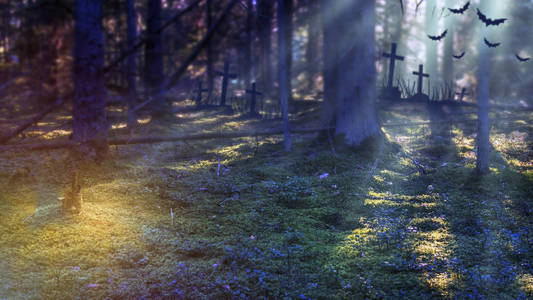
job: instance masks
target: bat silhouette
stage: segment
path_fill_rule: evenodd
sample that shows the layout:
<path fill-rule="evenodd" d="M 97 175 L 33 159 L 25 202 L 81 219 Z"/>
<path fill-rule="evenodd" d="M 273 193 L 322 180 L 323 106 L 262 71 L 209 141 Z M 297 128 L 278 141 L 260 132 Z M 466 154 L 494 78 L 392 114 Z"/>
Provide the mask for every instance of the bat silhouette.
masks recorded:
<path fill-rule="evenodd" d="M 462 8 L 456 9 L 448 8 L 449 11 L 455 14 L 462 14 L 468 9 L 470 5 L 470 1 L 468 1 Z"/>
<path fill-rule="evenodd" d="M 490 48 L 494 48 L 498 47 L 501 43 L 493 43 L 489 42 L 485 37 L 484 40 L 484 41 L 486 45 Z"/>
<path fill-rule="evenodd" d="M 516 58 L 521 62 L 525 62 L 529 60 L 531 59 L 529 57 L 525 58 L 520 57 L 518 54 L 515 54 Z"/>
<path fill-rule="evenodd" d="M 448 30 L 445 30 L 442 34 L 438 36 L 434 36 L 428 35 L 428 37 L 432 40 L 436 41 L 440 41 L 442 39 L 446 36 Z"/>
<path fill-rule="evenodd" d="M 493 19 L 495 20 L 486 17 L 478 8 L 477 10 L 477 14 L 479 18 L 487 27 L 491 25 L 497 26 L 504 23 L 507 19 L 505 18 L 497 19 Z"/>
<path fill-rule="evenodd" d="M 465 54 L 465 52 L 463 52 L 459 55 L 452 55 L 453 57 L 457 59 L 461 59 Z"/>

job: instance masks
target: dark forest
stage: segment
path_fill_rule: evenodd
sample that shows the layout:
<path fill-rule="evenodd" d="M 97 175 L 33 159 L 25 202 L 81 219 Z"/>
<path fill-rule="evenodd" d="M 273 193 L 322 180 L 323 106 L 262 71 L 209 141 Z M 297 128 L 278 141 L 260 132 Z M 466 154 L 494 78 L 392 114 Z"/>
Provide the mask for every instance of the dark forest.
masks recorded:
<path fill-rule="evenodd" d="M 533 34 L 533 0 L 18 0 L 0 0 L 0 299 L 533 299 Z"/>

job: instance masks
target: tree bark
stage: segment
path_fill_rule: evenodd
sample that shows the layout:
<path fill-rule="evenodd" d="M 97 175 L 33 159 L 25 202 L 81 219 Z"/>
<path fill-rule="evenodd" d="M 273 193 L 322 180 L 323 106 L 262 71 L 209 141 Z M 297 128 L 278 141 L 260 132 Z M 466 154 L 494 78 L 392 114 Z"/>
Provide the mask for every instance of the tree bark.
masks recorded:
<path fill-rule="evenodd" d="M 271 0 L 259 0 L 258 5 L 258 14 L 259 32 L 261 43 L 261 75 L 262 79 L 263 87 L 266 93 L 270 93 L 272 86 L 272 78 L 271 55 L 271 45 L 272 17 L 273 13 L 272 8 L 272 4 L 273 4 Z"/>
<path fill-rule="evenodd" d="M 438 87 L 439 80 L 438 75 L 438 66 L 437 62 L 438 54 L 438 42 L 425 38 L 426 43 L 426 62 L 424 67 L 426 71 L 430 76 L 428 82 L 430 82 L 429 87 Z M 435 35 L 439 35 L 438 16 L 438 12 L 436 6 L 436 0 L 425 0 L 425 22 L 426 34 Z M 428 95 L 431 97 L 433 91 L 428 91 Z"/>
<path fill-rule="evenodd" d="M 214 78 L 213 59 L 213 55 L 212 44 L 209 40 L 206 45 L 207 80 L 208 91 L 208 95 L 206 103 L 209 103 L 214 87 Z M 206 24 L 207 28 L 206 29 L 206 33 L 211 28 L 212 22 L 212 0 L 207 0 L 205 6 L 206 4 Z"/>
<path fill-rule="evenodd" d="M 253 39 L 252 35 L 253 29 L 253 0 L 247 0 L 247 9 L 246 32 L 246 40 L 244 52 L 245 56 L 245 81 L 246 87 L 249 87 L 253 78 L 252 73 L 253 68 L 252 55 L 252 51 Z"/>
<path fill-rule="evenodd" d="M 490 86 L 491 58 L 492 60 L 491 50 L 484 43 L 483 38 L 479 38 L 479 54 L 478 59 L 477 82 L 478 80 L 477 91 L 478 119 L 478 130 L 476 142 L 477 142 L 477 151 L 476 168 L 479 175 L 483 175 L 489 173 L 490 131 L 489 106 Z M 483 25 L 479 25 L 481 29 L 480 37 L 486 36 L 487 28 Z"/>
<path fill-rule="evenodd" d="M 453 50 L 454 46 L 454 31 L 453 24 L 454 26 L 453 18 L 449 17 L 445 19 L 445 26 L 448 30 L 448 35 L 444 41 L 444 51 L 442 65 L 442 78 L 445 84 L 452 84 L 453 89 L 454 77 L 454 68 L 453 59 L 452 55 L 454 54 Z M 446 7 L 453 7 L 455 2 L 450 0 L 446 0 Z M 450 91 L 452 92 L 452 96 L 455 91 Z"/>
<path fill-rule="evenodd" d="M 336 53 L 335 62 L 337 66 L 336 91 L 337 104 L 336 119 L 336 135 L 343 139 L 344 143 L 350 146 L 358 146 L 364 141 L 379 134 L 380 130 L 375 103 L 376 99 L 375 83 L 376 79 L 375 60 L 375 0 L 359 0 L 357 1 L 335 1 L 337 6 L 332 11 L 336 15 L 331 16 L 330 22 L 334 22 L 337 26 L 335 35 L 338 52 Z"/>
<path fill-rule="evenodd" d="M 161 27 L 162 13 L 162 5 L 161 0 L 148 0 L 147 7 L 147 29 L 148 39 L 145 50 L 145 84 L 145 88 L 148 93 L 156 94 L 159 93 L 164 81 L 163 68 L 163 55 L 162 57 L 163 44 L 162 35 L 156 32 Z M 164 112 L 165 107 L 165 103 L 162 98 L 155 101 L 154 110 L 156 114 L 160 114 Z"/>
<path fill-rule="evenodd" d="M 279 73 L 279 93 L 281 105 L 284 136 L 284 147 L 286 152 L 291 151 L 291 139 L 289 129 L 288 106 L 290 91 L 290 79 L 288 70 L 287 59 L 283 59 L 288 57 L 288 53 L 287 36 L 286 31 L 290 29 L 288 26 L 287 14 L 285 5 L 286 0 L 277 0 L 278 7 L 278 11 L 277 15 L 278 19 L 278 37 L 279 65 L 278 69 Z"/>
<path fill-rule="evenodd" d="M 102 0 L 77 0 L 76 5 L 75 16 L 76 20 L 75 29 L 74 58 L 74 95 L 73 118 L 73 141 L 84 143 L 80 150 L 82 152 L 87 152 L 85 157 L 90 156 L 102 157 L 107 151 L 107 125 L 105 112 L 106 104 L 106 98 L 103 74 L 104 54 L 104 46 L 102 24 Z"/>
<path fill-rule="evenodd" d="M 287 86 L 288 94 L 288 98 L 290 102 L 292 99 L 292 66 L 293 62 L 292 57 L 292 47 L 293 25 L 293 15 L 294 5 L 293 0 L 283 0 L 283 4 L 284 8 L 283 10 L 285 23 L 285 29 L 282 31 L 284 36 L 285 41 L 284 41 L 286 52 L 285 50 L 284 63 L 286 69 L 288 81 L 287 80 L 288 88 Z"/>
<path fill-rule="evenodd" d="M 137 115 L 134 109 L 136 105 L 137 96 L 136 77 L 136 57 L 135 53 L 127 57 L 127 71 L 128 93 L 128 128 L 134 128 L 137 124 Z M 136 19 L 135 5 L 134 0 L 126 0 L 127 20 L 127 49 L 133 49 L 135 46 L 135 40 L 137 36 Z"/>
<path fill-rule="evenodd" d="M 337 40 L 335 35 L 336 31 L 336 27 L 335 20 L 332 18 L 338 13 L 334 10 L 338 8 L 335 4 L 336 0 L 324 0 L 322 3 L 321 12 L 323 35 L 323 86 L 323 107 L 322 122 L 325 127 L 335 127 L 336 120 L 337 100 L 337 77 L 338 65 L 336 59 L 338 49 L 336 45 Z"/>
<path fill-rule="evenodd" d="M 306 47 L 306 58 L 308 78 L 308 88 L 310 89 L 314 87 L 314 78 L 318 71 L 318 66 L 317 61 L 320 32 L 320 18 L 318 18 L 319 8 L 319 0 L 308 0 L 308 14 L 307 18 L 308 28 L 308 39 Z"/>

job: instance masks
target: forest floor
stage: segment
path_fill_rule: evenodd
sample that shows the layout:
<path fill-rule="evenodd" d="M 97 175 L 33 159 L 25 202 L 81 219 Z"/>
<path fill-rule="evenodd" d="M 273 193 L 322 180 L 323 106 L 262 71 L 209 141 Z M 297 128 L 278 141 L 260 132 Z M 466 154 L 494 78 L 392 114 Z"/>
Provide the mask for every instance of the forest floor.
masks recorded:
<path fill-rule="evenodd" d="M 317 140 L 315 134 L 294 136 L 293 152 L 283 153 L 281 137 L 228 139 L 112 147 L 107 160 L 100 164 L 87 164 L 82 167 L 83 212 L 78 216 L 61 214 L 59 197 L 63 196 L 69 183 L 69 155 L 65 150 L 0 153 L 0 299 L 148 298 L 227 299 L 233 298 L 266 299 L 440 299 L 525 299 L 533 296 L 533 113 L 497 112 L 492 130 L 491 173 L 479 180 L 475 175 L 475 123 L 456 120 L 475 118 L 472 114 L 409 106 L 391 107 L 382 113 L 384 136 L 358 150 L 336 148 L 327 141 Z M 250 129 L 265 130 L 277 126 L 277 121 L 252 121 L 212 110 L 177 114 L 177 118 L 157 122 L 144 117 L 135 135 L 222 132 Z M 318 112 L 311 109 L 297 118 L 301 127 L 314 127 Z M 41 124 L 43 128 L 53 128 L 65 119 L 59 116 Z M 68 135 L 68 131 L 58 129 L 53 133 L 40 136 L 41 140 Z M 112 128 L 112 136 L 123 134 L 124 125 L 117 121 Z M 399 123 L 432 121 L 429 125 L 395 126 Z"/>

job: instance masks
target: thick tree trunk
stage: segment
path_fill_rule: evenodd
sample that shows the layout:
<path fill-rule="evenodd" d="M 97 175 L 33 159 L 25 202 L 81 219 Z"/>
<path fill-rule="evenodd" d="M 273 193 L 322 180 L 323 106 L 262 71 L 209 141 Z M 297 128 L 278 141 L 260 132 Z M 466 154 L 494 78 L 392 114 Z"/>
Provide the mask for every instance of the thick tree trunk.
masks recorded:
<path fill-rule="evenodd" d="M 272 8 L 272 4 L 273 4 L 271 0 L 259 0 L 258 7 L 258 18 L 259 28 L 261 56 L 261 75 L 262 79 L 263 87 L 266 93 L 270 93 L 272 85 L 272 78 L 271 55 L 271 45 L 272 17 L 273 13 Z"/>
<path fill-rule="evenodd" d="M 73 117 L 73 141 L 81 144 L 72 151 L 72 190 L 65 200 L 64 205 L 69 211 L 77 212 L 81 211 L 81 190 L 79 180 L 79 160 L 90 158 L 101 160 L 108 150 L 107 139 L 107 125 L 105 112 L 106 104 L 106 99 L 103 73 L 104 61 L 104 47 L 102 21 L 102 0 L 77 0 L 75 8 L 75 19 L 74 64 L 74 94 Z"/>
<path fill-rule="evenodd" d="M 356 1 L 334 1 L 338 6 L 331 11 L 335 13 L 329 21 L 337 24 L 335 36 L 337 40 L 336 44 L 338 51 L 335 61 L 337 65 L 337 83 L 336 96 L 337 100 L 336 135 L 343 138 L 345 143 L 350 146 L 359 146 L 363 141 L 380 133 L 380 129 L 375 104 L 376 98 L 375 83 L 376 79 L 375 60 L 375 0 L 360 0 Z"/>
<path fill-rule="evenodd" d="M 104 61 L 104 48 L 102 24 L 102 1 L 92 0 L 78 0 L 76 3 L 75 18 L 76 16 L 75 36 L 74 55 L 74 86 L 75 93 L 73 111 L 73 140 L 80 142 L 91 142 L 88 146 L 89 150 L 95 150 L 97 156 L 106 151 L 107 125 L 105 112 L 106 102 L 104 81 L 102 72 Z"/>
<path fill-rule="evenodd" d="M 127 62 L 128 103 L 128 127 L 132 128 L 136 126 L 137 122 L 137 116 L 135 110 L 136 102 L 137 98 L 136 75 L 136 54 L 134 53 L 128 57 Z M 127 20 L 127 50 L 135 48 L 135 41 L 137 36 L 136 21 L 135 5 L 134 0 L 126 0 Z"/>
<path fill-rule="evenodd" d="M 162 35 L 156 31 L 161 27 L 162 11 L 162 5 L 161 0 L 148 0 L 147 7 L 147 32 L 149 39 L 146 44 L 145 53 L 145 82 L 147 91 L 152 94 L 159 94 L 161 88 L 164 82 L 163 67 L 163 57 L 162 53 L 163 45 Z M 163 113 L 165 108 L 165 103 L 162 98 L 157 100 L 156 99 L 154 110 L 157 114 Z"/>
<path fill-rule="evenodd" d="M 286 31 L 289 30 L 287 23 L 287 16 L 285 4 L 285 0 L 278 0 L 278 11 L 277 15 L 278 19 L 278 28 L 279 33 L 278 35 L 279 65 L 278 69 L 279 71 L 279 94 L 281 102 L 284 137 L 284 143 L 285 151 L 289 152 L 291 148 L 291 139 L 289 129 L 288 106 L 290 91 L 290 80 L 287 63 L 287 60 L 282 58 L 287 57 L 287 53 L 290 52 L 287 46 Z"/>

